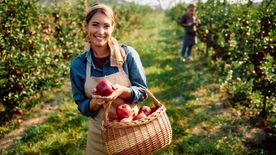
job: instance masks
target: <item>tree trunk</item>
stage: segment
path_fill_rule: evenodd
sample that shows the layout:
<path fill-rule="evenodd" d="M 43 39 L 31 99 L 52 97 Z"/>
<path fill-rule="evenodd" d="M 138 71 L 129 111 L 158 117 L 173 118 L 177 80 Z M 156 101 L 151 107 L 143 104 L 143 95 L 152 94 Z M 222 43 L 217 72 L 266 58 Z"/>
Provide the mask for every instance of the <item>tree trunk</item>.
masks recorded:
<path fill-rule="evenodd" d="M 267 100 L 267 96 L 264 96 L 264 100 L 262 110 L 259 115 L 260 117 L 264 117 L 267 116 L 266 105 Z"/>

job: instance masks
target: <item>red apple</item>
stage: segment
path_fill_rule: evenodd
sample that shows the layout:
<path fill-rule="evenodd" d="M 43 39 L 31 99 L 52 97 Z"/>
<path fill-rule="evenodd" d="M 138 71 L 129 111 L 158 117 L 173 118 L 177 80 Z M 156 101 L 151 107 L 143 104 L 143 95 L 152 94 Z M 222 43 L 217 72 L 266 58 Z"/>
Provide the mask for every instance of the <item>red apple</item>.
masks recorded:
<path fill-rule="evenodd" d="M 15 69 L 15 75 L 20 75 L 21 73 L 20 69 L 17 67 Z"/>
<path fill-rule="evenodd" d="M 96 94 L 99 95 L 103 96 L 107 96 L 111 95 L 113 91 L 112 84 L 112 83 L 106 80 L 101 80 L 103 81 L 100 81 L 96 87 Z"/>
<path fill-rule="evenodd" d="M 131 115 L 130 117 L 121 119 L 120 123 L 121 122 L 130 122 L 134 119 L 133 118 Z"/>
<path fill-rule="evenodd" d="M 140 112 L 138 115 L 134 116 L 133 120 L 139 120 L 148 116 L 143 112 Z"/>
<path fill-rule="evenodd" d="M 142 106 L 139 111 L 139 113 L 143 112 L 144 114 L 149 115 L 151 114 L 151 108 L 147 106 Z"/>
<path fill-rule="evenodd" d="M 124 103 L 122 104 L 121 104 L 116 107 L 116 113 L 119 118 L 124 119 L 122 118 L 127 118 L 133 115 L 133 112 L 131 108 L 128 104 Z"/>
<path fill-rule="evenodd" d="M 16 86 L 19 91 L 23 91 L 24 89 L 24 85 L 21 83 L 16 83 Z"/>

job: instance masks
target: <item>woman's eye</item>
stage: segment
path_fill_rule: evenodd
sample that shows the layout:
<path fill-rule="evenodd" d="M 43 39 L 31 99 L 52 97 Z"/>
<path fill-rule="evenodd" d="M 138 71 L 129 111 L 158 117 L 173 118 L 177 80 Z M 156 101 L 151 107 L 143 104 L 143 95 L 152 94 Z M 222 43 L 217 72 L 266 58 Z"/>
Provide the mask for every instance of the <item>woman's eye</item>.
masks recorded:
<path fill-rule="evenodd" d="M 97 24 L 92 24 L 93 27 L 94 25 L 94 27 L 99 25 Z"/>
<path fill-rule="evenodd" d="M 106 25 L 103 27 L 108 28 L 110 27 L 110 25 Z"/>

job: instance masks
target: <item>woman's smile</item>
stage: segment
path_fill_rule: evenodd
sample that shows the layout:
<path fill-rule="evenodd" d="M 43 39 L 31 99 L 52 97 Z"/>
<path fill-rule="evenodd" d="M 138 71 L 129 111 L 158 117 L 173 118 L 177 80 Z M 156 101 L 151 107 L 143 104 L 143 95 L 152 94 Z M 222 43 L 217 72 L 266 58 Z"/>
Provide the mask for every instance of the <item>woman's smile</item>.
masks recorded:
<path fill-rule="evenodd" d="M 100 42 L 106 39 L 106 37 L 104 36 L 94 35 L 94 38 L 99 42 Z"/>
<path fill-rule="evenodd" d="M 92 46 L 96 46 L 101 47 L 106 45 L 108 41 L 111 36 L 111 34 L 113 30 L 112 24 L 112 20 L 105 15 L 101 13 L 96 13 L 92 18 L 89 24 L 88 25 L 89 38 L 91 42 Z"/>

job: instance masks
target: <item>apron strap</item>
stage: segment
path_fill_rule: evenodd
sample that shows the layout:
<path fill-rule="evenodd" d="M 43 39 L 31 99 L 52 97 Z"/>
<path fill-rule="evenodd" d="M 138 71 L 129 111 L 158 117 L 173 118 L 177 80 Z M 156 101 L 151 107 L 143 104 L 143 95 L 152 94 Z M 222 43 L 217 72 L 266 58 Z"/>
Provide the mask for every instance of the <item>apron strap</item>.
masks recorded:
<path fill-rule="evenodd" d="M 122 73 L 124 73 L 124 70 L 122 66 L 118 66 L 118 71 Z"/>
<path fill-rule="evenodd" d="M 86 64 L 86 79 L 90 78 L 91 74 L 91 65 L 88 61 Z"/>

